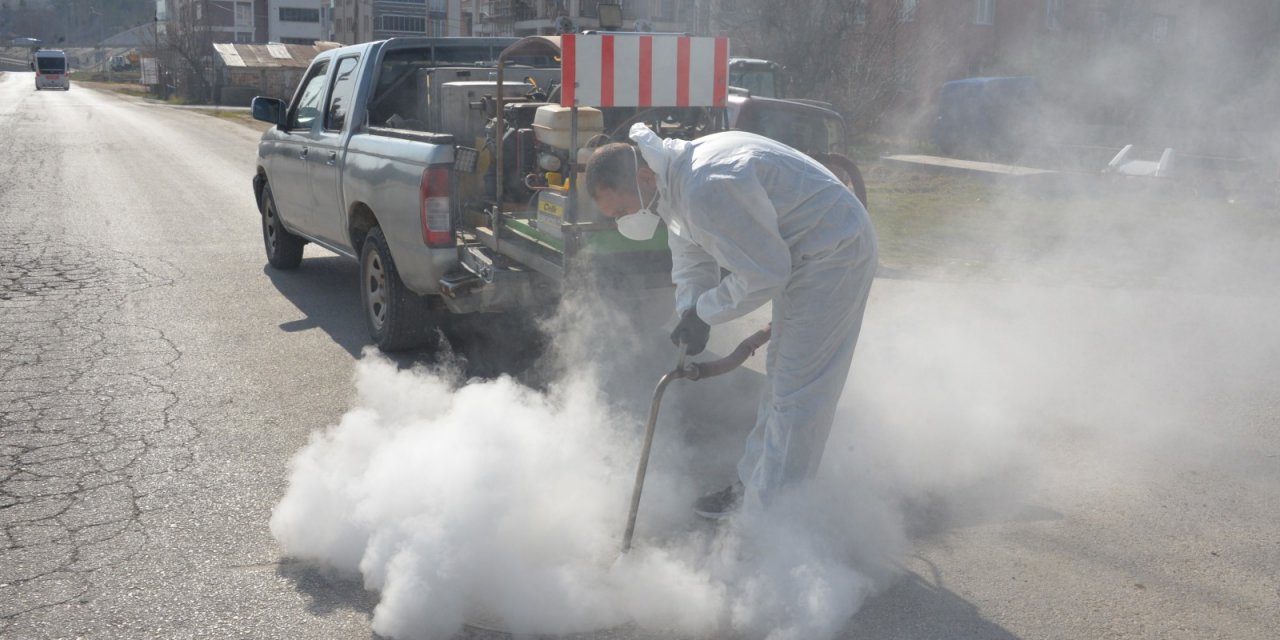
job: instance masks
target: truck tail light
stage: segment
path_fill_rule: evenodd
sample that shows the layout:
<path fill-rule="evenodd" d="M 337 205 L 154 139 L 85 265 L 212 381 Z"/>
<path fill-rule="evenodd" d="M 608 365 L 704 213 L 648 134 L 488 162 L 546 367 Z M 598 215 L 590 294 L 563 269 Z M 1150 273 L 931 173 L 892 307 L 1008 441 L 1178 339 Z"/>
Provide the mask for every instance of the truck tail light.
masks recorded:
<path fill-rule="evenodd" d="M 429 166 L 423 173 L 420 184 L 420 210 L 423 238 L 425 245 L 433 247 L 454 245 L 454 236 L 451 222 L 449 178 L 450 172 L 448 165 Z"/>

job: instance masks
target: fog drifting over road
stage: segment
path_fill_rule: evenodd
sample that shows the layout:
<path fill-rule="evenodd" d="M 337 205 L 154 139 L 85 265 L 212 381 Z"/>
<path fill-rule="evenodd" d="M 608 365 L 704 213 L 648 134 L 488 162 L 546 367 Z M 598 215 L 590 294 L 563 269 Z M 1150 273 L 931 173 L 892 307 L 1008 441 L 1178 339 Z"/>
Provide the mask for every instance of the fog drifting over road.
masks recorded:
<path fill-rule="evenodd" d="M 655 449 L 635 550 L 618 559 L 648 392 L 673 355 L 636 337 L 645 332 L 601 309 L 566 308 L 573 330 L 554 334 L 563 371 L 538 390 L 507 377 L 466 381 L 452 368 L 401 370 L 377 354 L 366 354 L 356 369 L 357 404 L 336 426 L 319 425 L 311 443 L 295 457 L 289 488 L 272 517 L 272 529 L 287 555 L 321 562 L 358 575 L 381 594 L 373 628 L 394 638 L 449 638 L 464 622 L 491 623 L 525 634 L 558 634 L 630 625 L 658 636 L 836 638 L 867 598 L 891 586 L 914 540 L 960 526 L 1021 519 L 1051 522 L 1095 496 L 1152 486 L 1191 462 L 1226 461 L 1260 437 L 1257 418 L 1238 409 L 1271 392 L 1270 370 L 1279 359 L 1276 225 L 1236 207 L 1233 194 L 1179 184 L 1103 183 L 1088 175 L 1042 202 L 1063 211 L 1038 244 L 1028 244 L 1019 227 L 981 238 L 991 261 L 978 277 L 878 281 L 817 484 L 762 513 L 719 528 L 699 524 L 689 513 L 690 500 L 708 487 L 696 424 L 666 424 Z M 715 425 L 715 404 L 755 403 L 747 397 L 688 395 L 702 423 Z M 1121 60 L 1103 60 L 1081 76 L 1113 78 L 1132 72 Z M 1036 202 L 1021 196 L 989 203 L 1013 221 Z M 1187 113 L 1203 113 L 1202 90 L 1180 85 Z M 722 421 L 740 420 L 739 406 Z M 1239 468 L 1246 485 L 1254 471 Z"/>

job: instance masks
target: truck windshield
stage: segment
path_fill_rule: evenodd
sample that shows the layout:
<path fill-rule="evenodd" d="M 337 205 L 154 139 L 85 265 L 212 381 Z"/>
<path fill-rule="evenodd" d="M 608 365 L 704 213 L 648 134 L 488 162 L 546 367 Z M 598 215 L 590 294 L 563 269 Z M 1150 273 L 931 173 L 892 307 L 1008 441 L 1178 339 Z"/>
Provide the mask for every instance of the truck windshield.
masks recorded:
<path fill-rule="evenodd" d="M 768 68 L 739 67 L 730 69 L 729 85 L 748 90 L 753 96 L 768 97 L 779 97 L 776 82 L 775 72 Z"/>
<path fill-rule="evenodd" d="M 45 74 L 63 74 L 66 70 L 66 62 L 64 58 L 40 57 L 37 60 L 37 67 L 39 72 Z"/>

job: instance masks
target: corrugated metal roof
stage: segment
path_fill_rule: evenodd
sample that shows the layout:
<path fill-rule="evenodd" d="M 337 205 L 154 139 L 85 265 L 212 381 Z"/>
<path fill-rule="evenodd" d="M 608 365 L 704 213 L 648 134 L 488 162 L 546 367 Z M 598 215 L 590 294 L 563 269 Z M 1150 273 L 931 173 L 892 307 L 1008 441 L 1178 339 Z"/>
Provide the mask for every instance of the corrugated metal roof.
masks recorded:
<path fill-rule="evenodd" d="M 234 45 L 229 43 L 214 43 L 213 46 L 215 50 L 222 59 L 225 66 L 232 67 L 246 67 L 245 63 L 239 54 L 236 50 Z"/>
<path fill-rule="evenodd" d="M 262 44 L 217 43 L 213 47 L 224 65 L 230 67 L 271 68 L 306 68 L 318 53 L 341 46 L 337 43 L 327 42 L 319 42 L 315 45 L 278 44 L 279 43 Z"/>

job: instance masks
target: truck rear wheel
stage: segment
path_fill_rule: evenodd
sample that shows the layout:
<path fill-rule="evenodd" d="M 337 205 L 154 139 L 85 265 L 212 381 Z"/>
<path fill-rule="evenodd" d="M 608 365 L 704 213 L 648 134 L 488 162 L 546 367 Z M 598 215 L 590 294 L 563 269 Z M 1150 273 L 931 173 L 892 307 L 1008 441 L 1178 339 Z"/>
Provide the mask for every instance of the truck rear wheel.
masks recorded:
<path fill-rule="evenodd" d="M 373 227 L 368 234 L 361 249 L 361 297 L 364 314 L 371 337 L 381 350 L 391 352 L 412 349 L 432 345 L 437 335 L 438 310 L 428 297 L 418 295 L 406 287 L 400 278 L 383 233 L 379 227 Z"/>
<path fill-rule="evenodd" d="M 261 199 L 262 228 L 265 248 L 269 265 L 281 270 L 289 270 L 297 268 L 301 262 L 306 241 L 286 230 L 280 220 L 269 184 L 264 184 Z"/>

